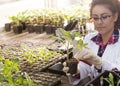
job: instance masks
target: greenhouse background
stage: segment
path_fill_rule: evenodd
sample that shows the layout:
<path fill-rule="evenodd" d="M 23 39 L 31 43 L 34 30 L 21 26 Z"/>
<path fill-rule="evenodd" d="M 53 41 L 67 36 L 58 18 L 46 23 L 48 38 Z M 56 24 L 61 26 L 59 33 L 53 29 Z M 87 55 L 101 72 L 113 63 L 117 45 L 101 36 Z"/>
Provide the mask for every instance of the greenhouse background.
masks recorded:
<path fill-rule="evenodd" d="M 69 9 L 78 8 L 78 7 L 82 10 L 88 10 L 89 8 L 89 4 L 91 0 L 74 0 L 74 2 L 71 0 L 0 0 L 0 14 L 1 12 L 0 17 L 0 26 L 4 26 L 5 22 L 9 22 L 8 16 L 9 18 L 9 16 L 17 14 L 19 12 L 21 12 L 27 10 L 31 10 L 35 9 L 40 10 L 44 8 L 49 8 L 60 9 L 64 8 Z M 87 13 L 86 15 L 88 15 Z"/>
<path fill-rule="evenodd" d="M 74 48 L 78 47 L 78 49 L 81 49 L 86 48 L 87 44 L 84 44 L 83 40 L 85 36 L 89 33 L 94 32 L 94 27 L 93 23 L 90 18 L 89 13 L 89 8 L 91 0 L 0 0 L 0 86 L 72 86 L 71 81 L 64 69 L 67 66 L 73 67 L 67 72 L 74 75 L 77 71 L 77 66 L 78 62 L 74 57 L 73 59 L 73 54 Z M 83 86 L 92 78 L 88 77 L 87 78 L 79 83 L 79 86 Z"/>

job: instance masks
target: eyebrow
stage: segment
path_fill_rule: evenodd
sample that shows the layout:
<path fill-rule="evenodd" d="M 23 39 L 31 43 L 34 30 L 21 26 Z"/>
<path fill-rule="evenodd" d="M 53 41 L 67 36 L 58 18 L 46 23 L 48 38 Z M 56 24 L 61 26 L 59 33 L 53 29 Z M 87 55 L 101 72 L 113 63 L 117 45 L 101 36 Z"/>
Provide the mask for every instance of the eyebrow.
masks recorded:
<path fill-rule="evenodd" d="M 101 14 L 100 15 L 100 16 L 105 15 L 111 14 L 109 13 L 103 13 Z M 92 16 L 99 16 L 99 14 L 92 14 Z"/>

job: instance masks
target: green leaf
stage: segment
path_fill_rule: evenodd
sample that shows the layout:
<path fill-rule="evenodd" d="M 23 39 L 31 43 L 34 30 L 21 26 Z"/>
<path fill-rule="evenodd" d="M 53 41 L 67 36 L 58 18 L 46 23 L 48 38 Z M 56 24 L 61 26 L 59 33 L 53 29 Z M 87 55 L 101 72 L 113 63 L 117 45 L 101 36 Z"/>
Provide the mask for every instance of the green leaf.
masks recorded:
<path fill-rule="evenodd" d="M 15 63 L 18 63 L 19 62 L 19 58 L 12 58 L 11 61 Z"/>
<path fill-rule="evenodd" d="M 114 78 L 111 72 L 109 75 L 109 79 L 112 85 L 113 86 L 114 86 Z"/>
<path fill-rule="evenodd" d="M 0 81 L 1 83 L 4 79 L 4 75 L 0 74 Z"/>
<path fill-rule="evenodd" d="M 4 57 L 0 56 L 0 62 L 4 59 L 2 58 Z"/>
<path fill-rule="evenodd" d="M 120 86 L 120 80 L 118 80 L 117 85 L 118 86 Z"/>
<path fill-rule="evenodd" d="M 114 86 L 114 78 L 112 74 L 113 73 L 109 73 L 108 78 L 103 78 L 103 80 L 107 81 L 110 85 Z"/>

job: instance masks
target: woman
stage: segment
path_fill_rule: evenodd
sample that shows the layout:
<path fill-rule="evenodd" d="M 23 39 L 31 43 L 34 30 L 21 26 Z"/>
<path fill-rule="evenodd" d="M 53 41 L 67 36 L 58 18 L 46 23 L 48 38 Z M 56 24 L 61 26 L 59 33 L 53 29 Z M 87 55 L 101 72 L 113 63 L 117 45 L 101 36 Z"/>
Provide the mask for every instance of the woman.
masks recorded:
<path fill-rule="evenodd" d="M 74 57 L 81 62 L 79 62 L 78 66 L 80 73 L 80 78 L 82 79 L 88 76 L 88 74 L 90 74 L 95 77 L 97 75 L 105 70 L 112 70 L 114 68 L 118 68 L 116 69 L 120 70 L 120 34 L 119 25 L 120 21 L 119 6 L 119 1 L 115 0 L 93 0 L 91 4 L 90 13 L 91 18 L 94 23 L 95 29 L 98 32 L 88 34 L 84 39 L 85 43 L 88 43 L 88 48 L 90 49 L 84 49 L 80 51 L 77 52 L 74 56 Z M 91 65 L 86 64 L 86 63 L 85 62 L 91 64 Z M 85 61 L 84 63 L 81 60 Z"/>

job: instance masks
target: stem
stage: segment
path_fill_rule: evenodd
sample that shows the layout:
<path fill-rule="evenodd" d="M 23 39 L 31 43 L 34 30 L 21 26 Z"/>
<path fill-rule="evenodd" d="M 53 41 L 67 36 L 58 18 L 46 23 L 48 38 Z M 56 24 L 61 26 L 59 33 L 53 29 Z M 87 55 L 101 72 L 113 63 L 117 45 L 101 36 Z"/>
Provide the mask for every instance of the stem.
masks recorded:
<path fill-rule="evenodd" d="M 69 41 L 67 41 L 67 46 L 66 44 L 67 48 L 67 60 L 69 60 Z"/>

